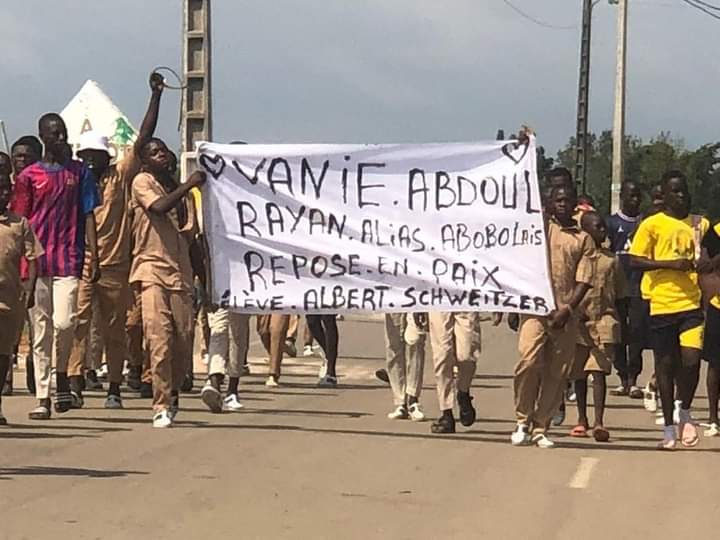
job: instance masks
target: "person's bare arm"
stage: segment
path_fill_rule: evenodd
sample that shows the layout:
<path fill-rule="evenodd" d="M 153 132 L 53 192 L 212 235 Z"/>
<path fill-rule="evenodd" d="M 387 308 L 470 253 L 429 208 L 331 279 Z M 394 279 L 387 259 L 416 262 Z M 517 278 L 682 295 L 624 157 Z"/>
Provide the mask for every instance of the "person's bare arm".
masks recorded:
<path fill-rule="evenodd" d="M 550 314 L 550 323 L 553 328 L 563 328 L 572 314 L 578 307 L 591 287 L 588 283 L 576 283 L 572 294 L 568 304 L 560 307 L 555 311 Z"/>
<path fill-rule="evenodd" d="M 89 273 L 91 282 L 96 283 L 100 278 L 100 271 L 98 251 L 96 223 L 95 217 L 93 212 L 86 213 L 85 222 L 85 227 L 87 247 L 90 254 L 90 264 Z"/>
<path fill-rule="evenodd" d="M 177 204 L 192 188 L 201 186 L 206 180 L 206 173 L 203 171 L 195 171 L 185 183 L 180 185 L 172 192 L 160 198 L 151 204 L 148 210 L 155 213 L 164 214 L 174 208 Z"/>
<path fill-rule="evenodd" d="M 151 96 L 146 113 L 143 120 L 136 140 L 133 147 L 136 156 L 140 156 L 140 150 L 152 137 L 156 128 L 158 120 L 160 103 L 164 85 L 162 76 L 157 73 L 153 73 L 150 78 L 149 82 L 151 90 Z"/>
<path fill-rule="evenodd" d="M 692 270 L 695 267 L 693 261 L 686 259 L 682 259 L 662 261 L 655 260 L 644 257 L 634 255 L 630 255 L 630 265 L 632 269 L 644 271 L 663 270 L 674 270 L 684 272 Z"/>

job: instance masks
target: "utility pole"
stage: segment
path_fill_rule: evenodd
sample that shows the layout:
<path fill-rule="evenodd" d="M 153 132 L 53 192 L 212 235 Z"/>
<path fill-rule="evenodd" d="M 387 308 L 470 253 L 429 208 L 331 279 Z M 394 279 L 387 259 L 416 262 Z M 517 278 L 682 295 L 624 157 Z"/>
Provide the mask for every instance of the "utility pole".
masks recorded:
<path fill-rule="evenodd" d="M 587 176 L 588 126 L 591 45 L 591 28 L 592 22 L 593 0 L 583 0 L 583 11 L 579 79 L 577 111 L 576 150 L 575 155 L 576 159 L 575 176 L 576 182 L 580 183 L 583 193 L 585 193 Z"/>
<path fill-rule="evenodd" d="M 628 11 L 627 0 L 615 0 L 610 2 L 618 4 L 617 35 L 617 54 L 615 100 L 613 135 L 613 152 L 611 198 L 611 209 L 613 213 L 618 211 L 620 207 L 620 192 L 622 183 L 624 179 L 625 106 L 626 82 L 626 55 L 627 33 L 627 19 Z"/>
<path fill-rule="evenodd" d="M 211 48 L 211 0 L 184 0 L 183 21 L 183 72 L 184 86 L 182 98 L 181 140 L 181 179 L 183 183 L 196 168 L 195 142 L 212 140 Z"/>

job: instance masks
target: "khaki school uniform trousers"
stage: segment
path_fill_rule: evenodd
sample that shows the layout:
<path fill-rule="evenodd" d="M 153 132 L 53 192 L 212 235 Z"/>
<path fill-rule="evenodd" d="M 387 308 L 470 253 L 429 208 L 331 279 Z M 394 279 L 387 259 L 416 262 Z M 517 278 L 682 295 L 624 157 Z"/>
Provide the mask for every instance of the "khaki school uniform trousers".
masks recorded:
<path fill-rule="evenodd" d="M 476 369 L 476 364 L 481 352 L 481 336 L 480 317 L 478 313 L 464 312 L 460 313 L 442 312 L 430 312 L 429 317 L 429 327 L 431 344 L 433 355 L 439 405 L 441 410 L 453 409 L 455 399 L 455 388 L 461 392 L 469 392 Z M 457 366 L 457 379 L 455 382 L 452 369 Z"/>
<path fill-rule="evenodd" d="M 208 312 L 208 320 L 210 328 L 208 376 L 215 375 L 227 375 L 232 378 L 239 378 L 241 374 L 241 369 L 246 362 L 249 345 L 249 321 L 250 315 L 231 312 L 225 309 L 219 309 L 215 312 Z"/>
<path fill-rule="evenodd" d="M 137 288 L 132 287 L 130 297 L 130 305 L 127 312 L 126 325 L 127 341 L 128 359 L 130 366 L 140 367 L 142 375 L 141 379 L 143 383 L 152 384 L 152 373 L 150 365 L 150 359 L 144 345 L 142 310 L 142 306 L 140 292 Z"/>
<path fill-rule="evenodd" d="M 393 395 L 393 401 L 396 406 L 403 405 L 407 396 L 420 397 L 422 389 L 425 357 L 425 336 L 420 336 L 417 342 L 413 345 L 407 345 L 405 341 L 404 336 L 407 326 L 407 320 L 412 314 L 385 314 L 385 336 L 387 371 Z"/>
<path fill-rule="evenodd" d="M 141 284 L 140 294 L 143 316 L 143 328 L 144 338 L 151 364 L 153 391 L 153 408 L 156 412 L 170 407 L 172 400 L 172 392 L 179 390 L 185 376 L 188 357 L 192 356 L 193 305 L 191 292 L 182 290 L 170 290 L 158 285 L 146 282 Z"/>
<path fill-rule="evenodd" d="M 280 376 L 284 347 L 291 316 L 280 314 L 267 314 L 257 316 L 257 331 L 266 350 L 270 357 L 270 361 L 269 374 L 278 377 Z"/>
<path fill-rule="evenodd" d="M 109 382 L 119 384 L 123 381 L 123 368 L 127 353 L 126 320 L 130 293 L 126 274 L 115 279 L 103 276 L 99 282 L 95 283 L 80 279 L 78 290 L 78 311 L 73 348 L 68 369 L 68 375 L 82 375 L 84 367 L 91 367 L 86 363 L 98 354 L 97 348 L 105 347 Z"/>
<path fill-rule="evenodd" d="M 561 402 L 563 393 L 574 362 L 577 336 L 577 323 L 572 317 L 563 329 L 551 329 L 547 317 L 523 316 L 520 323 L 518 348 L 520 358 L 514 369 L 514 393 L 517 423 L 521 424 L 532 425 L 534 434 L 545 433 L 549 427 L 552 419 Z"/>

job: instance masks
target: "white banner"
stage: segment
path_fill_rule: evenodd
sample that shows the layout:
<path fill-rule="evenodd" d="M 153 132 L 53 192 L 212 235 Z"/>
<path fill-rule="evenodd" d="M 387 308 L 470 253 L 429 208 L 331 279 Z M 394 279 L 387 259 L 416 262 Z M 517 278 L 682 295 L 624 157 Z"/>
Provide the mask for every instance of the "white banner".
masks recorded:
<path fill-rule="evenodd" d="M 555 307 L 548 272 L 546 245 L 536 169 L 535 140 L 526 145 L 497 141 L 481 143 L 354 145 L 225 145 L 202 142 L 198 147 L 199 165 L 210 174 L 203 190 L 203 214 L 211 264 L 211 292 L 214 303 L 244 313 L 277 312 L 335 313 L 359 312 L 496 311 L 546 314 Z"/>

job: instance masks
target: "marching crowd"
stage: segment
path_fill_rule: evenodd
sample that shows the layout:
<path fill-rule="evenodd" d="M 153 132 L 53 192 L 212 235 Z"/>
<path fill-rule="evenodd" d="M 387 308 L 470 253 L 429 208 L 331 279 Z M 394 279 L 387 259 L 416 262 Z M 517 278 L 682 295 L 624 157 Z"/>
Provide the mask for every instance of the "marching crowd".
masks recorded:
<path fill-rule="evenodd" d="M 164 86 L 161 76 L 152 74 L 149 106 L 132 150 L 113 163 L 107 138 L 93 131 L 82 134 L 74 156 L 62 118 L 53 112 L 40 117 L 38 136 L 23 136 L 12 145 L 10 156 L 0 153 L 0 381 L 6 381 L 3 394 L 12 393 L 12 370 L 24 326 L 29 337 L 27 384 L 38 400 L 28 418 L 41 421 L 83 406 L 83 391 L 103 387 L 98 380 L 99 357 L 105 356 L 108 386 L 105 408 L 122 409 L 122 383 L 152 401 L 154 427 L 171 427 L 180 408 L 180 393 L 191 388 L 196 320 L 207 352 L 207 378 L 200 397 L 212 412 L 240 411 L 239 380 L 247 371 L 251 316 L 207 305 L 205 290 L 206 251 L 197 224 L 195 190 L 207 179 L 202 171 L 194 172 L 184 184 L 177 181 L 177 157 L 154 135 Z M 620 211 L 606 218 L 595 211 L 589 197 L 579 196 L 569 171 L 559 167 L 546 174 L 543 191 L 550 276 L 558 308 L 547 316 L 509 315 L 506 323 L 518 333 L 519 359 L 514 370 L 514 396 L 517 425 L 510 438 L 513 445 L 555 446 L 548 431 L 564 421 L 567 402 L 576 402 L 578 420 L 569 435 L 607 442 L 611 437 L 605 421 L 606 379 L 614 366 L 621 383 L 612 393 L 644 401 L 665 428 L 660 449 L 698 445 L 698 427 L 690 412 L 699 382 L 701 358 L 708 362 L 709 436 L 719 436 L 720 352 L 720 226 L 691 213 L 687 179 L 678 171 L 669 171 L 652 190 L 649 210 L 643 211 L 643 186 L 629 179 L 622 184 Z M 455 433 L 455 404 L 461 425 L 470 426 L 477 420 L 470 388 L 481 353 L 481 321 L 479 312 L 385 314 L 387 367 L 376 374 L 391 385 L 394 406 L 389 419 L 426 420 L 420 403 L 426 342 L 431 346 L 441 416 L 430 425 L 433 433 Z M 273 313 L 257 317 L 257 331 L 269 357 L 268 387 L 279 386 L 283 355 L 313 354 L 318 346 L 323 360 L 317 386 L 337 387 L 338 328 L 335 315 L 306 315 L 307 331 L 297 348 L 299 316 Z M 654 352 L 654 372 L 643 390 L 638 383 L 646 348 Z M 594 410 L 592 425 L 588 415 L 588 393 L 591 386 Z M 504 316 L 495 314 L 492 324 L 500 325 Z M 0 410 L 0 424 L 7 423 Z"/>

